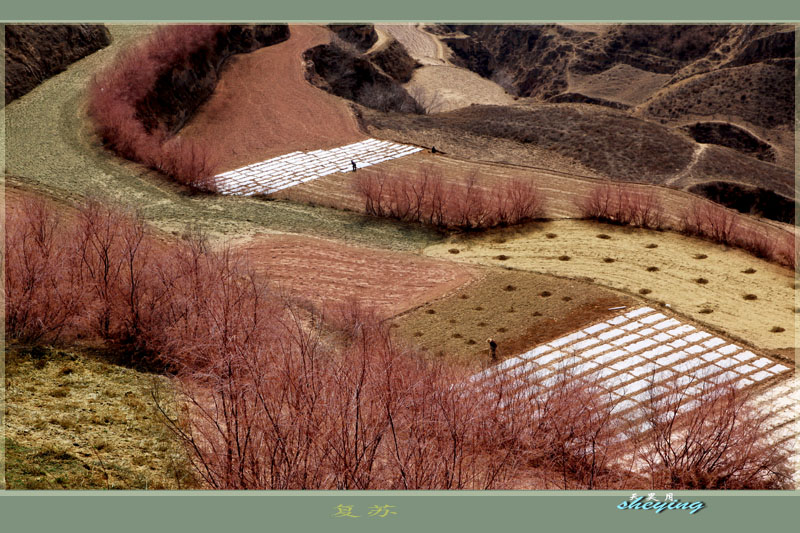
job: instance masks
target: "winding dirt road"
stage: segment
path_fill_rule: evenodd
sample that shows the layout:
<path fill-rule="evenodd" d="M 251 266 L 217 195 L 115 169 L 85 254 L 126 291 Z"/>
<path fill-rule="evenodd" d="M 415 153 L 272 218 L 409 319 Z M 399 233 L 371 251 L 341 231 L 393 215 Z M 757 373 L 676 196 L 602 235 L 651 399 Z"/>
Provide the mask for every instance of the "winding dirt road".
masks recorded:
<path fill-rule="evenodd" d="M 380 24 L 375 26 L 379 33 L 384 32 L 392 36 L 403 45 L 411 56 L 423 65 L 448 65 L 450 64 L 447 58 L 447 50 L 441 42 L 429 33 L 423 29 L 421 24 Z"/>
<path fill-rule="evenodd" d="M 423 66 L 415 70 L 412 80 L 404 86 L 416 100 L 430 113 L 444 112 L 469 106 L 473 104 L 492 105 L 513 105 L 515 99 L 499 85 L 469 70 L 452 64 L 449 60 L 450 53 L 447 47 L 435 36 L 424 30 L 422 24 L 396 24 L 394 25 L 375 25 L 379 37 L 389 35 L 401 43 L 412 57 Z"/>

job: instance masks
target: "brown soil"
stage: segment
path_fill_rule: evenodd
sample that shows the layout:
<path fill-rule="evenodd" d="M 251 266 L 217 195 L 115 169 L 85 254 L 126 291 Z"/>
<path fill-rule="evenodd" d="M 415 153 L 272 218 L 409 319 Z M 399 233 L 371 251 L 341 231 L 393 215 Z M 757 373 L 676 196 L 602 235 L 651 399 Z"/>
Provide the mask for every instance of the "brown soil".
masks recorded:
<path fill-rule="evenodd" d="M 232 58 L 224 69 L 214 94 L 198 111 L 181 133 L 186 138 L 211 138 L 219 149 L 220 171 L 228 170 L 294 151 L 324 149 L 358 141 L 367 137 L 359 130 L 357 122 L 345 101 L 312 86 L 305 79 L 305 65 L 302 60 L 302 52 L 316 45 L 330 43 L 331 33 L 326 28 L 310 25 L 292 25 L 290 38 L 282 43 Z"/>
<path fill-rule="evenodd" d="M 374 306 L 383 316 L 391 316 L 442 296 L 479 276 L 481 269 L 407 253 L 379 250 L 349 245 L 341 242 L 301 236 L 276 234 L 257 236 L 243 245 L 256 268 L 262 270 L 282 287 L 315 304 L 335 304 L 355 300 L 365 306 Z"/>
<path fill-rule="evenodd" d="M 437 301 L 433 301 L 396 319 L 396 331 L 400 337 L 415 345 L 432 357 L 444 357 L 455 364 L 478 365 L 491 362 L 487 340 L 492 337 L 498 345 L 498 358 L 503 359 L 526 351 L 537 345 L 614 314 L 608 308 L 623 305 L 631 305 L 634 299 L 623 294 L 600 287 L 586 281 L 559 278 L 553 276 L 494 268 L 488 270 L 484 278 L 465 286 Z"/>
<path fill-rule="evenodd" d="M 0 206 L 4 207 L 5 218 L 3 218 L 3 223 L 8 216 L 20 214 L 24 207 L 24 201 L 42 201 L 52 213 L 60 219 L 64 225 L 73 222 L 77 215 L 77 210 L 74 206 L 70 205 L 39 192 L 34 193 L 30 191 L 6 185 L 3 190 L 4 202 L 0 201 Z"/>

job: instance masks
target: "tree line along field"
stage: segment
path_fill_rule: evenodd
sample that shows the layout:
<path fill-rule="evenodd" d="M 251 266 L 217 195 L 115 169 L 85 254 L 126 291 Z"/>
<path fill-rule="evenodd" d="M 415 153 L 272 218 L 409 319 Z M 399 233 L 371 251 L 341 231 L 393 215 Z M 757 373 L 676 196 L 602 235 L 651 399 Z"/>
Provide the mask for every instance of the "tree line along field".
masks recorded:
<path fill-rule="evenodd" d="M 287 190 L 281 198 L 223 198 L 194 194 L 135 163 L 123 162 L 102 147 L 85 117 L 84 81 L 112 58 L 108 50 L 95 53 L 10 106 L 9 202 L 6 228 L 7 330 L 10 341 L 10 485 L 31 488 L 445 488 L 626 488 L 646 482 L 673 487 L 780 488 L 790 483 L 781 449 L 765 460 L 767 419 L 738 391 L 722 390 L 707 396 L 704 422 L 712 429 L 726 425 L 734 443 L 719 469 L 687 455 L 672 463 L 650 454 L 655 442 L 640 439 L 618 442 L 610 406 L 592 381 L 563 375 L 561 391 L 532 405 L 499 382 L 491 393 L 508 399 L 500 404 L 484 391 L 462 386 L 474 372 L 490 364 L 486 338 L 497 339 L 502 359 L 607 315 L 609 308 L 653 301 L 783 356 L 792 351 L 793 283 L 784 266 L 795 262 L 793 239 L 781 224 L 754 220 L 704 202 L 686 203 L 687 194 L 644 186 L 612 186 L 590 177 L 426 155 L 381 164 L 380 168 L 333 176 Z M 258 52 L 268 62 L 288 60 L 323 29 L 301 29 L 284 43 Z M 218 110 L 248 83 L 246 76 L 228 86 L 223 75 L 209 104 Z M 293 79 L 303 89 L 292 106 L 318 99 L 342 111 L 343 101 Z M 65 158 L 36 156 L 21 148 L 35 138 Z M 632 452 L 651 458 L 646 467 L 632 472 L 623 467 Z M 45 128 L 45 110 L 61 112 L 55 132 Z M 138 42 L 138 33 L 111 28 L 122 41 Z M 199 159 L 175 137 L 190 167 Z M 26 406 L 46 405 L 47 416 L 32 416 Z M 152 150 L 170 158 L 166 137 Z M 88 399 L 98 404 L 86 412 L 75 412 Z M 564 216 L 585 218 L 582 222 L 545 220 Z M 144 163 L 162 172 L 169 167 L 155 160 Z M 80 438 L 71 438 L 78 426 L 91 428 Z M 593 439 L 599 446 L 589 454 L 584 444 Z M 200 138 L 212 129 L 194 124 Z M 746 293 L 735 292 L 742 282 L 750 284 Z M 67 109 L 81 101 L 78 114 Z"/>

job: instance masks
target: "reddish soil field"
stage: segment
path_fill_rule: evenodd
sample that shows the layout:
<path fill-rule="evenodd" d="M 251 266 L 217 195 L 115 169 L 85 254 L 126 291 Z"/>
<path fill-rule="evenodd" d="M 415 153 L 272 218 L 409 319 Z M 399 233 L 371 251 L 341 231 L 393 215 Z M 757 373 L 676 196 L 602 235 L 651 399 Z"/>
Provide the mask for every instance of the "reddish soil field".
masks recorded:
<path fill-rule="evenodd" d="M 234 56 L 225 67 L 213 95 L 198 111 L 181 133 L 184 137 L 196 139 L 205 138 L 213 139 L 219 150 L 219 171 L 229 170 L 297 150 L 326 149 L 366 139 L 345 101 L 311 85 L 305 80 L 305 66 L 302 55 L 305 50 L 329 42 L 331 33 L 323 27 L 310 25 L 291 25 L 291 36 L 287 41 L 246 54 Z"/>
<path fill-rule="evenodd" d="M 255 237 L 244 246 L 253 264 L 281 286 L 316 304 L 345 302 L 353 299 L 366 306 L 374 306 L 382 316 L 391 316 L 438 298 L 479 277 L 481 268 L 423 257 L 407 253 L 378 250 L 348 245 L 340 242 L 295 235 L 261 235 Z"/>

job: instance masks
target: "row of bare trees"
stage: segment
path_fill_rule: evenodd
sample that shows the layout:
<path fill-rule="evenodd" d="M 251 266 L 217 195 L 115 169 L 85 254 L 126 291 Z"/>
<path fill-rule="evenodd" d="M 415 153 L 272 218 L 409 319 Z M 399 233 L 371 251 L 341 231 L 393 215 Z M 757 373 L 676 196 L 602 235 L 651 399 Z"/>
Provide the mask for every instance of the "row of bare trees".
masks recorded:
<path fill-rule="evenodd" d="M 101 208 L 99 203 L 91 202 L 84 207 L 68 228 L 43 201 L 26 201 L 8 214 L 6 221 L 6 329 L 11 337 L 30 342 L 42 341 L 56 342 L 65 334 L 72 337 L 94 334 L 109 340 L 122 329 L 125 322 L 136 323 L 122 319 L 126 305 L 136 300 L 137 269 L 143 263 L 146 250 L 141 250 L 143 225 L 127 216 Z M 126 274 L 129 291 L 126 300 L 123 288 Z"/>
<path fill-rule="evenodd" d="M 245 338 L 259 325 L 260 313 L 266 308 L 265 285 L 258 281 L 243 256 L 228 249 L 211 251 L 202 236 L 191 234 L 177 242 L 164 242 L 135 213 L 97 201 L 87 201 L 74 213 L 59 216 L 45 201 L 27 199 L 6 214 L 6 329 L 10 337 L 27 342 L 55 342 L 86 338 L 96 338 L 121 346 L 134 346 L 160 355 L 180 353 L 182 339 L 218 335 Z M 250 320 L 245 330 L 242 322 L 234 320 L 233 315 L 246 313 Z"/>
<path fill-rule="evenodd" d="M 201 373 L 187 368 L 178 374 L 179 398 L 187 407 L 180 419 L 170 419 L 171 426 L 185 443 L 198 472 L 211 488 L 231 489 L 482 489 L 501 486 L 515 467 L 513 455 L 508 441 L 497 442 L 504 423 L 495 406 L 481 404 L 466 391 L 454 389 L 452 372 L 443 365 L 430 365 L 393 343 L 386 328 L 368 314 L 356 312 L 347 317 L 351 332 L 344 344 L 334 348 L 325 343 L 319 327 L 310 327 L 306 319 L 289 309 L 270 332 L 270 342 L 246 351 L 236 342 L 216 353 L 216 363 Z"/>
<path fill-rule="evenodd" d="M 739 214 L 727 208 L 701 200 L 696 200 L 686 210 L 682 218 L 682 231 L 688 234 L 701 237 L 727 245 L 741 248 L 758 257 L 770 260 L 792 268 L 796 268 L 797 260 L 795 236 L 787 231 L 781 232 L 780 236 L 745 227 L 741 222 Z"/>
<path fill-rule="evenodd" d="M 663 210 L 660 200 L 653 192 L 637 191 L 623 184 L 603 184 L 593 189 L 587 197 L 580 200 L 578 206 L 582 217 L 609 223 L 654 229 L 660 229 L 663 225 Z"/>
<path fill-rule="evenodd" d="M 513 225 L 538 218 L 543 215 L 544 197 L 533 185 L 520 180 L 509 180 L 490 189 L 479 185 L 475 176 L 463 183 L 448 182 L 429 168 L 418 174 L 401 174 L 371 173 L 360 176 L 355 183 L 356 191 L 363 200 L 366 213 L 370 215 L 426 224 L 445 229 L 471 230 Z"/>
<path fill-rule="evenodd" d="M 676 228 L 686 234 L 700 237 L 719 243 L 744 249 L 756 256 L 793 268 L 797 263 L 795 236 L 787 231 L 770 233 L 747 227 L 743 224 L 739 213 L 709 201 L 699 198 L 692 201 L 684 209 L 680 222 Z M 578 199 L 577 206 L 582 217 L 608 223 L 655 229 L 666 229 L 668 225 L 665 220 L 663 207 L 656 193 L 652 191 L 638 190 L 630 185 L 605 183 L 596 187 L 584 198 Z"/>
<path fill-rule="evenodd" d="M 225 27 L 221 25 L 171 25 L 160 28 L 143 42 L 121 52 L 109 67 L 97 74 L 89 86 L 88 111 L 98 135 L 109 148 L 125 158 L 142 163 L 171 177 L 180 183 L 199 190 L 214 190 L 213 174 L 217 163 L 217 157 L 211 144 L 173 136 L 161 126 L 152 127 L 145 124 L 137 106 L 153 90 L 160 76 L 175 65 L 186 62 L 202 47 L 214 43 L 217 36 Z"/>
<path fill-rule="evenodd" d="M 698 410 L 668 418 L 667 404 L 655 402 L 641 416 L 650 423 L 649 431 L 620 438 L 627 428 L 615 412 L 620 403 L 590 379 L 577 379 L 564 370 L 547 389 L 535 390 L 536 379 L 513 380 L 502 374 L 479 383 L 468 380 L 469 371 L 424 359 L 392 338 L 389 326 L 353 303 L 318 313 L 301 309 L 255 274 L 246 257 L 227 249 L 213 251 L 203 239 L 190 236 L 178 243 L 161 240 L 134 215 L 91 201 L 73 215 L 57 215 L 43 202 L 30 201 L 9 211 L 6 228 L 6 324 L 9 337 L 35 342 L 96 338 L 160 363 L 173 377 L 174 389 L 153 391 L 158 406 L 174 395 L 178 415 L 164 418 L 185 446 L 189 458 L 208 487 L 223 489 L 381 489 L 626 488 L 647 482 L 658 488 L 774 488 L 786 486 L 785 458 L 777 447 L 765 455 L 768 442 L 763 421 L 732 389 L 726 395 L 704 397 Z"/>

